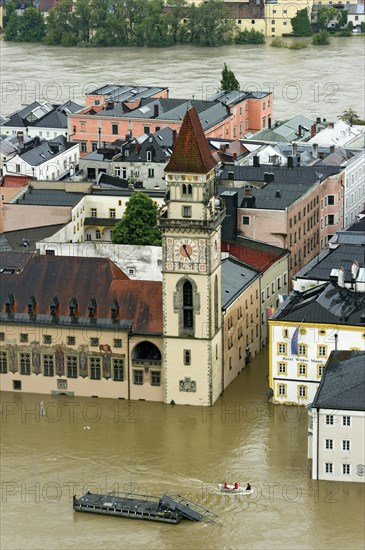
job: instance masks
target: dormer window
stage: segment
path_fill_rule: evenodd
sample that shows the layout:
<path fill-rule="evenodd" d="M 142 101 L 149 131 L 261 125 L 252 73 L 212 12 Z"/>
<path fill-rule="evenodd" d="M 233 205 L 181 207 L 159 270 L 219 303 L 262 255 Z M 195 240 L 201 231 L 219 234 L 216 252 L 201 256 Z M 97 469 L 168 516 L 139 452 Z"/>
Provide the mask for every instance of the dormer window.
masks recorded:
<path fill-rule="evenodd" d="M 57 296 L 55 296 L 52 301 L 50 305 L 50 312 L 51 316 L 57 316 L 58 312 L 59 301 L 58 300 Z"/>
<path fill-rule="evenodd" d="M 28 314 L 34 314 L 35 310 L 36 302 L 35 296 L 33 295 L 32 294 L 28 303 Z"/>
<path fill-rule="evenodd" d="M 71 317 L 75 317 L 77 313 L 77 308 L 78 302 L 77 304 L 77 300 L 75 297 L 70 301 L 69 306 L 69 314 Z"/>
<path fill-rule="evenodd" d="M 119 310 L 119 305 L 117 301 L 115 300 L 113 300 L 111 307 L 111 318 L 113 319 L 117 319 L 117 317 Z"/>
<path fill-rule="evenodd" d="M 152 151 L 147 151 L 146 154 L 146 158 L 147 162 L 151 162 L 152 160 Z"/>
<path fill-rule="evenodd" d="M 95 298 L 92 298 L 90 301 L 88 306 L 89 318 L 93 318 L 95 317 L 96 309 L 97 306 Z"/>
<path fill-rule="evenodd" d="M 15 301 L 14 296 L 11 292 L 8 297 L 5 303 L 5 307 L 6 313 L 11 313 L 13 310 L 14 303 Z"/>

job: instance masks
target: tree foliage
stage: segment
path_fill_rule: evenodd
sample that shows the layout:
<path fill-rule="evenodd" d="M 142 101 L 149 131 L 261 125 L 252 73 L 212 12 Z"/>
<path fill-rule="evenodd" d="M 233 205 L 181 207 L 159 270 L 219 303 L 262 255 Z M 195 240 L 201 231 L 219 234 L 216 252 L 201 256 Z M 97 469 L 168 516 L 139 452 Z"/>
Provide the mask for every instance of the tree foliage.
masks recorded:
<path fill-rule="evenodd" d="M 298 10 L 296 16 L 291 19 L 291 23 L 294 36 L 312 36 L 313 32 L 310 22 L 307 9 Z"/>
<path fill-rule="evenodd" d="M 230 91 L 234 90 L 238 91 L 240 89 L 240 85 L 234 74 L 232 70 L 230 70 L 227 66 L 225 62 L 224 65 L 221 75 L 222 77 L 220 83 L 220 89 L 223 91 Z"/>
<path fill-rule="evenodd" d="M 45 37 L 45 25 L 42 13 L 37 9 L 30 7 L 25 9 L 23 15 L 18 15 L 14 10 L 11 14 L 6 26 L 4 39 L 8 41 L 29 42 L 39 42 Z"/>
<path fill-rule="evenodd" d="M 157 206 L 149 196 L 139 192 L 134 192 L 127 203 L 125 212 L 120 222 L 115 225 L 113 232 L 113 243 L 118 244 L 147 245 L 159 246 L 161 243 L 161 237 L 159 229 L 156 227 L 158 210 Z"/>
<path fill-rule="evenodd" d="M 235 43 L 238 44 L 264 44 L 265 42 L 265 37 L 263 33 L 252 29 L 249 32 L 246 28 L 244 30 L 238 33 L 235 37 Z"/>
<path fill-rule="evenodd" d="M 361 119 L 357 112 L 351 107 L 342 112 L 342 114 L 338 116 L 339 119 L 347 123 L 348 124 L 353 125 L 351 124 L 364 125 L 365 121 Z"/>
<path fill-rule="evenodd" d="M 318 10 L 317 18 L 318 28 L 321 30 L 327 30 L 329 23 L 333 20 L 338 23 L 341 19 L 341 14 L 339 10 L 331 6 L 321 6 Z"/>

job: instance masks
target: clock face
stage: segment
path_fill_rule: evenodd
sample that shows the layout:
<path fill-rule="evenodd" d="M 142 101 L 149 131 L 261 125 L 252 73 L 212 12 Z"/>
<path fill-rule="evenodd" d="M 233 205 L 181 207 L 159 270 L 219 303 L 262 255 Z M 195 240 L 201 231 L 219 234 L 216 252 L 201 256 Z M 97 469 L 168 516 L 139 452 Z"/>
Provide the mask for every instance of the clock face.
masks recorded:
<path fill-rule="evenodd" d="M 184 238 L 175 241 L 174 246 L 174 260 L 178 262 L 186 263 L 187 264 L 192 263 L 197 261 L 198 257 L 198 247 L 197 242 L 192 239 L 188 238 Z"/>

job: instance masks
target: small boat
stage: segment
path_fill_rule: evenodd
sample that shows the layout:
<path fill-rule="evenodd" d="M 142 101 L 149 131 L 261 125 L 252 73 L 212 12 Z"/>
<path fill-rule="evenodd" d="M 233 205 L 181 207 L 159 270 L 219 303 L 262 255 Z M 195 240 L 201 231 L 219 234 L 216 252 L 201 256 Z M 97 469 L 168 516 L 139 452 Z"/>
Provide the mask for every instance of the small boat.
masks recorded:
<path fill-rule="evenodd" d="M 227 484 L 226 488 L 224 483 L 220 483 L 218 486 L 219 489 L 222 493 L 235 494 L 249 495 L 253 493 L 253 489 L 252 488 L 248 490 L 244 487 L 238 485 L 238 488 L 235 488 L 235 485 Z"/>
<path fill-rule="evenodd" d="M 164 495 L 160 497 L 127 493 L 123 494 L 119 493 L 108 493 L 105 495 L 88 492 L 86 494 L 78 498 L 74 495 L 73 500 L 73 509 L 77 512 L 85 512 L 124 517 L 132 519 L 142 519 L 175 524 L 179 523 L 182 519 L 188 519 L 195 522 L 200 522 L 215 523 L 216 515 L 193 502 L 179 495 Z"/>

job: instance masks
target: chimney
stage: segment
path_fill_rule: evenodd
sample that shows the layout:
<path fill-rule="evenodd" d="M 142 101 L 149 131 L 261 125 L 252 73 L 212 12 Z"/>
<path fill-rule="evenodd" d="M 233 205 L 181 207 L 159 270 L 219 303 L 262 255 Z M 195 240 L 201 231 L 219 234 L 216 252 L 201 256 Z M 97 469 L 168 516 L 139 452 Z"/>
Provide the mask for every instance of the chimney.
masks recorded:
<path fill-rule="evenodd" d="M 300 166 L 301 162 L 301 156 L 299 153 L 297 156 L 297 166 Z"/>
<path fill-rule="evenodd" d="M 35 136 L 33 139 L 34 145 L 36 147 L 40 145 L 41 141 L 40 142 L 40 138 L 39 136 Z"/>
<path fill-rule="evenodd" d="M 316 124 L 321 124 L 321 119 L 322 118 L 318 117 L 316 119 Z"/>
<path fill-rule="evenodd" d="M 177 138 L 177 130 L 175 129 L 173 129 L 172 134 L 172 149 L 174 149 L 176 144 Z"/>
<path fill-rule="evenodd" d="M 154 104 L 154 118 L 157 118 L 159 115 L 159 106 L 158 104 Z"/>
<path fill-rule="evenodd" d="M 233 154 L 233 160 L 237 160 L 237 154 L 235 151 Z"/>
<path fill-rule="evenodd" d="M 112 101 L 107 101 L 106 106 L 106 110 L 110 110 L 114 108 L 114 102 Z"/>
<path fill-rule="evenodd" d="M 339 287 L 344 288 L 345 284 L 345 271 L 343 267 L 340 267 L 339 272 L 338 270 L 338 275 L 337 282 Z"/>
<path fill-rule="evenodd" d="M 356 280 L 357 278 L 360 266 L 358 261 L 356 260 L 352 262 L 351 269 L 351 278 L 352 280 Z"/>
<path fill-rule="evenodd" d="M 300 125 L 298 125 L 298 131 L 297 133 L 299 137 L 302 137 L 302 126 Z"/>
<path fill-rule="evenodd" d="M 270 173 L 266 172 L 264 174 L 264 181 L 267 183 L 273 182 L 274 180 L 274 173 Z"/>
<path fill-rule="evenodd" d="M 318 157 L 318 145 L 317 143 L 313 143 L 312 146 L 312 154 L 313 158 L 317 159 Z"/>
<path fill-rule="evenodd" d="M 296 157 L 297 155 L 297 143 L 293 142 L 292 143 L 292 153 L 293 157 Z"/>
<path fill-rule="evenodd" d="M 330 154 L 334 153 L 335 151 L 335 145 L 331 145 L 330 148 Z"/>
<path fill-rule="evenodd" d="M 291 155 L 290 154 L 287 158 L 287 167 L 289 168 L 293 168 L 293 156 Z"/>
<path fill-rule="evenodd" d="M 259 167 L 260 165 L 259 157 L 258 155 L 254 155 L 253 158 L 253 166 L 255 167 Z"/>
<path fill-rule="evenodd" d="M 332 122 L 330 122 L 329 125 L 330 128 L 334 128 L 334 123 Z"/>
<path fill-rule="evenodd" d="M 316 124 L 312 124 L 311 127 L 311 138 L 313 138 L 316 134 Z"/>

